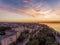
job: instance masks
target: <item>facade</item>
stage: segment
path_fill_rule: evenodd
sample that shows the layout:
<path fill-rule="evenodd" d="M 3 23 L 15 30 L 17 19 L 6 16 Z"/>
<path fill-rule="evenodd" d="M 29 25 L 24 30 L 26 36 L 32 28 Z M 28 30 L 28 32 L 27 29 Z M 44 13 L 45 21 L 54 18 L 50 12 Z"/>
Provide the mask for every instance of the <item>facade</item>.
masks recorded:
<path fill-rule="evenodd" d="M 9 33 L 12 33 L 8 35 L 4 35 L 0 40 L 0 45 L 8 45 L 16 41 L 17 39 L 20 35 L 20 33 L 16 31 L 12 31 Z"/>

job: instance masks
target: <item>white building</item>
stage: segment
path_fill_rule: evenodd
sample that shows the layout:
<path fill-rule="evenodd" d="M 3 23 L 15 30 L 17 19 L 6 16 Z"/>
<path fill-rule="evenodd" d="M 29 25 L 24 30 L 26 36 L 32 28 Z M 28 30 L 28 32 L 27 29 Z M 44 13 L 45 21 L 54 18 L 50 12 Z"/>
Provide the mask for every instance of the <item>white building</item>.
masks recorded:
<path fill-rule="evenodd" d="M 1 36 L 0 41 L 0 45 L 8 45 L 16 41 L 17 39 L 20 35 L 20 33 L 16 31 L 12 31 L 14 30 L 10 31 L 7 33 L 5 34 L 7 35 Z"/>

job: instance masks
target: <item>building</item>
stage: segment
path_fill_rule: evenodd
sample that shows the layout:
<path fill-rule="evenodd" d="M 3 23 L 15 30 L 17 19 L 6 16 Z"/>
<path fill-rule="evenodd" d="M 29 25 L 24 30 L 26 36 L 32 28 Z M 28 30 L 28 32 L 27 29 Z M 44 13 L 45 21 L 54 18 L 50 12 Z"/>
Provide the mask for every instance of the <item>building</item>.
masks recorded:
<path fill-rule="evenodd" d="M 12 30 L 10 31 L 6 31 L 6 35 L 2 36 L 0 36 L 0 45 L 8 45 L 16 41 L 17 39 L 20 35 L 20 33 L 16 31 Z"/>

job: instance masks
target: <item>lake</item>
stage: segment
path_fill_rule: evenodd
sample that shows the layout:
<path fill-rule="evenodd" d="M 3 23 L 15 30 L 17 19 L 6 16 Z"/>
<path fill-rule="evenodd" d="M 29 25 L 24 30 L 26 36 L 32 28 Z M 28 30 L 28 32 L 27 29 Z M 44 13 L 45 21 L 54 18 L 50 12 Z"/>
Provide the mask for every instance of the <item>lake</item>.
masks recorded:
<path fill-rule="evenodd" d="M 43 23 L 45 24 L 55 29 L 55 30 L 60 32 L 60 23 Z"/>

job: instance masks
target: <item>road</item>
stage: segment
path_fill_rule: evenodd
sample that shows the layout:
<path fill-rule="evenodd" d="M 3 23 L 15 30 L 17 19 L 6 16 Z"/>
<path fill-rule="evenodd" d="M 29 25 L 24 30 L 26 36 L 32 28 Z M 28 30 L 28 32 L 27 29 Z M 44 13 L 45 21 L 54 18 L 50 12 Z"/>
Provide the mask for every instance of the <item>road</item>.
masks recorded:
<path fill-rule="evenodd" d="M 19 42 L 18 45 L 26 45 L 28 42 L 30 38 L 30 33 L 28 37 L 28 38 L 23 41 L 24 42 Z M 38 35 L 36 34 L 40 31 L 38 29 L 37 32 L 34 33 L 33 36 Z"/>
<path fill-rule="evenodd" d="M 55 37 L 57 42 L 60 43 L 60 37 L 56 36 Z"/>
<path fill-rule="evenodd" d="M 26 38 L 23 42 L 19 42 L 18 45 L 27 45 L 25 44 L 29 41 L 30 35 L 29 35 L 27 39 Z"/>

